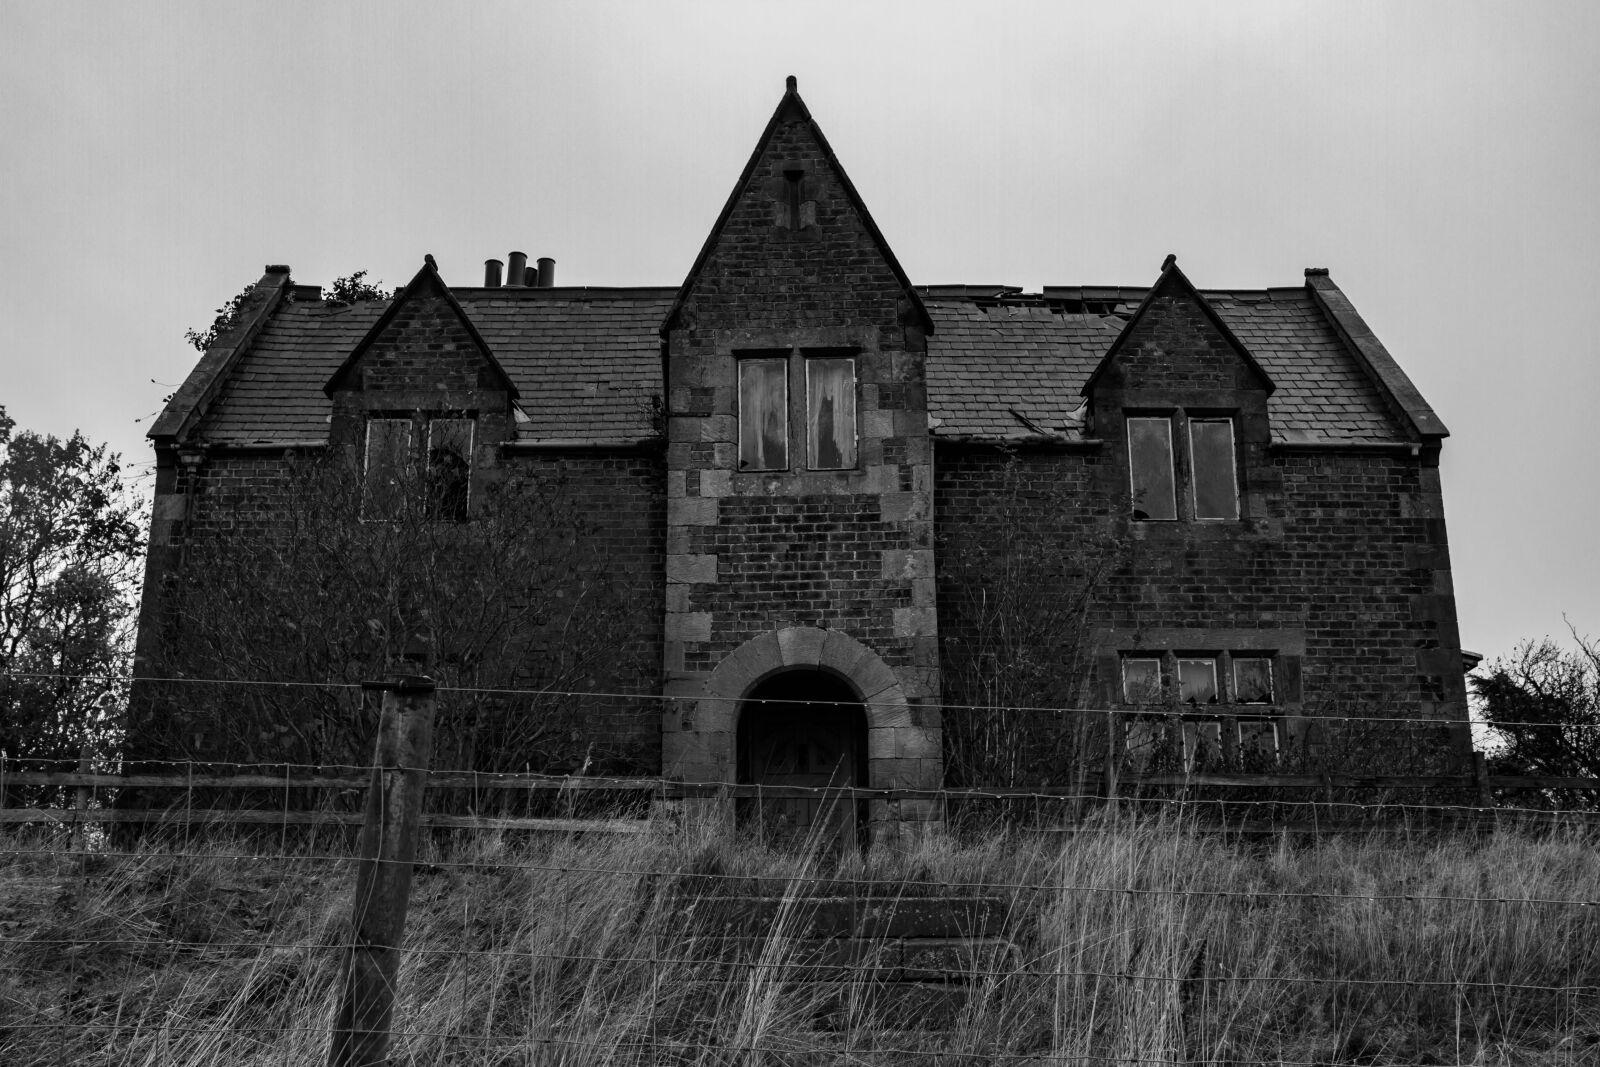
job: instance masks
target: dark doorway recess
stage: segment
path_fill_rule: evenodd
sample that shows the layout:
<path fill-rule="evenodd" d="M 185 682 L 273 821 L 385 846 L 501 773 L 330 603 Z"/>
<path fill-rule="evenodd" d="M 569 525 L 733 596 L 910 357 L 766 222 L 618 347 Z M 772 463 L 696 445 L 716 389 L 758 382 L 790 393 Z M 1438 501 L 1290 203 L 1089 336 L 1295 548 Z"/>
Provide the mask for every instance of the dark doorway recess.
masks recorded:
<path fill-rule="evenodd" d="M 866 803 L 829 794 L 828 789 L 867 785 L 866 711 L 850 684 L 833 675 L 813 668 L 781 672 L 756 685 L 741 704 L 737 732 L 738 780 L 741 784 L 819 789 L 816 795 L 749 799 L 740 802 L 741 823 L 754 827 L 770 842 L 795 842 L 813 838 L 830 848 L 854 847 L 861 838 Z"/>

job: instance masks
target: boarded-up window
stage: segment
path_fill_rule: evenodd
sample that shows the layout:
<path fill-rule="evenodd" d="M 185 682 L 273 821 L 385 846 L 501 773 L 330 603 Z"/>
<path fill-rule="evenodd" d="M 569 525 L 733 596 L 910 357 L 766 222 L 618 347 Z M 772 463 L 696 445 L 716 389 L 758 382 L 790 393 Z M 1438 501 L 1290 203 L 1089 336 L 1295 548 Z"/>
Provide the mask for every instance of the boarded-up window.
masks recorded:
<path fill-rule="evenodd" d="M 412 420 L 380 418 L 368 420 L 365 448 L 363 518 L 382 521 L 399 518 L 411 480 L 412 444 Z"/>
<path fill-rule="evenodd" d="M 1133 417 L 1127 419 L 1134 519 L 1170 520 L 1177 518 L 1171 423 L 1169 418 Z"/>
<path fill-rule="evenodd" d="M 807 380 L 807 464 L 812 470 L 852 469 L 856 464 L 856 427 L 855 360 L 849 357 L 809 358 L 805 361 Z"/>
<path fill-rule="evenodd" d="M 1178 661 L 1179 681 L 1179 702 L 1189 704 L 1216 704 L 1218 697 L 1216 663 L 1215 658 L 1180 657 Z"/>
<path fill-rule="evenodd" d="M 1273 703 L 1272 662 L 1270 658 L 1234 656 L 1233 661 L 1233 700 L 1239 703 Z"/>
<path fill-rule="evenodd" d="M 428 422 L 429 433 L 425 503 L 429 517 L 450 521 L 465 521 L 468 511 L 474 419 L 433 419 Z"/>
<path fill-rule="evenodd" d="M 1160 659 L 1154 658 L 1141 658 L 1127 657 L 1122 660 L 1123 680 L 1123 697 L 1125 702 L 1137 704 L 1161 703 Z"/>
<path fill-rule="evenodd" d="M 787 448 L 788 424 L 787 358 L 761 358 L 739 360 L 739 466 L 741 470 L 783 470 L 789 467 Z"/>
<path fill-rule="evenodd" d="M 1189 422 L 1192 469 L 1194 516 L 1197 520 L 1228 520 L 1238 518 L 1238 506 L 1232 421 L 1225 419 L 1193 419 Z"/>

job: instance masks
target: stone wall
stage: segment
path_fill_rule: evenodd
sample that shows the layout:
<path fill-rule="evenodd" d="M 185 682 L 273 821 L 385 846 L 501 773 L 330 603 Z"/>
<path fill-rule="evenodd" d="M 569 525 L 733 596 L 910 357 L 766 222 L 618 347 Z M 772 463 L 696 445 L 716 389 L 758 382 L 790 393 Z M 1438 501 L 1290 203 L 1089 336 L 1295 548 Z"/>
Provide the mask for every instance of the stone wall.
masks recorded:
<path fill-rule="evenodd" d="M 689 779 L 732 780 L 737 699 L 762 676 L 791 665 L 819 666 L 844 676 L 867 703 L 869 776 L 872 785 L 938 783 L 938 712 L 939 685 L 931 506 L 932 458 L 923 367 L 925 341 L 913 300 L 802 108 L 785 102 L 686 289 L 668 337 L 668 409 L 665 670 L 670 706 L 664 721 L 663 759 L 667 772 Z M 804 359 L 818 351 L 855 358 L 858 461 L 850 470 L 807 470 L 804 446 Z M 753 352 L 788 361 L 790 389 L 788 469 L 739 470 L 738 359 Z M 776 634 L 840 634 L 866 651 L 843 666 L 813 657 L 786 661 Z"/>

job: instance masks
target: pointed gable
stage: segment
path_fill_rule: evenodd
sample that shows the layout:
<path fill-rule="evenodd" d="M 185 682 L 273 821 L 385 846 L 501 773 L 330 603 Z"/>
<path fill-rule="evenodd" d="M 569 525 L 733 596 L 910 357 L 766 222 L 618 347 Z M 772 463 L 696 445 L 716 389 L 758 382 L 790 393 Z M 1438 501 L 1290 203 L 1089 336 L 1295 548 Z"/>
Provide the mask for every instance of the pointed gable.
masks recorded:
<path fill-rule="evenodd" d="M 1207 299 L 1193 285 L 1177 265 L 1175 256 L 1167 255 L 1161 273 L 1083 387 L 1082 396 L 1090 396 L 1096 388 L 1114 384 L 1127 389 L 1157 389 L 1230 390 L 1255 387 L 1270 395 L 1275 387 L 1272 380 Z"/>
<path fill-rule="evenodd" d="M 442 279 L 432 256 L 426 255 L 424 265 L 394 299 L 327 382 L 323 391 L 330 397 L 341 390 L 439 390 L 468 392 L 483 388 L 501 390 L 514 399 L 518 394 L 515 386 L 463 308 Z"/>
<path fill-rule="evenodd" d="M 795 77 L 789 76 L 785 92 L 662 324 L 662 335 L 684 324 L 686 317 L 703 309 L 719 320 L 730 314 L 745 317 L 753 329 L 832 325 L 847 321 L 912 326 L 931 333 L 932 320 L 797 90 Z"/>

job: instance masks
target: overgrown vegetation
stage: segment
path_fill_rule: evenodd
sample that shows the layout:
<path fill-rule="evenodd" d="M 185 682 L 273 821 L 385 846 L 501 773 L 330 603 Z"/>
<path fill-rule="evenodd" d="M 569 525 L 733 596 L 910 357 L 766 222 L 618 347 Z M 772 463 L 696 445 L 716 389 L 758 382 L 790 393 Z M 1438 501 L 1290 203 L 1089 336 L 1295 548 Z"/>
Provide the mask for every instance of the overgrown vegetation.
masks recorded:
<path fill-rule="evenodd" d="M 294 457 L 276 478 L 234 499 L 218 500 L 168 591 L 164 673 L 197 681 L 141 686 L 129 740 L 133 757 L 289 765 L 364 765 L 369 757 L 377 717 L 358 684 L 398 673 L 429 673 L 442 687 L 434 739 L 435 766 L 471 771 L 638 772 L 652 763 L 638 732 L 587 730 L 591 716 L 640 716 L 653 724 L 653 704 L 575 695 L 641 688 L 633 677 L 647 661 L 650 599 L 643 575 L 622 573 L 605 554 L 597 522 L 572 500 L 561 472 L 477 472 L 470 522 L 438 517 L 466 482 L 404 467 L 383 488 L 381 516 L 360 468 L 339 450 Z"/>
<path fill-rule="evenodd" d="M 1086 621 L 1109 576 L 1128 559 L 1130 544 L 1093 526 L 1071 521 L 1079 512 L 1073 487 L 1040 473 L 1018 455 L 1006 454 L 997 461 L 990 488 L 971 510 L 982 518 L 940 541 L 941 665 L 948 703 L 982 706 L 984 713 L 947 715 L 943 727 L 948 784 L 1006 786 L 1053 782 L 1064 785 L 1102 764 L 1106 741 L 1105 721 L 1041 710 L 1064 707 L 1089 707 L 1092 640 Z"/>
<path fill-rule="evenodd" d="M 388 300 L 392 294 L 383 288 L 381 283 L 375 284 L 364 281 L 367 273 L 364 269 L 349 275 L 337 278 L 328 286 L 324 287 L 324 300 L 352 303 Z"/>
<path fill-rule="evenodd" d="M 1509 657 L 1498 659 L 1470 680 L 1483 722 L 1493 731 L 1498 741 L 1488 757 L 1491 772 L 1508 775 L 1600 778 L 1600 644 L 1573 631 L 1575 646 L 1568 650 L 1549 638 L 1520 645 Z M 1521 806 L 1600 809 L 1600 794 L 1588 790 L 1548 789 L 1518 791 L 1506 800 Z"/>
<path fill-rule="evenodd" d="M 234 324 L 240 314 L 254 296 L 256 287 L 253 283 L 245 285 L 242 290 L 216 310 L 213 321 L 205 330 L 188 329 L 185 333 L 185 340 L 198 351 L 203 354 L 225 334 Z"/>
<path fill-rule="evenodd" d="M 1541 1067 L 1593 1062 L 1600 1049 L 1600 909 L 1590 905 L 1600 880 L 1600 852 L 1591 833 L 1422 840 L 1394 834 L 1252 843 L 1192 833 L 1180 823 L 1111 820 L 1066 838 L 998 833 L 970 845 L 933 837 L 904 852 L 879 851 L 838 861 L 768 851 L 743 838 L 660 832 L 612 839 L 481 839 L 435 844 L 415 882 L 396 1022 L 396 1062 L 463 1065 L 986 1064 L 1467 1064 Z M 344 847 L 310 842 L 292 856 L 258 855 L 243 841 L 155 844 L 132 856 L 74 852 L 58 839 L 9 838 L 0 873 L 0 1059 L 14 1067 L 57 1065 L 312 1063 L 324 1058 L 352 877 Z M 945 893 L 996 897 L 1014 953 L 1004 964 L 974 962 L 945 1008 L 898 1021 L 882 967 L 840 956 L 819 973 L 800 933 L 823 894 L 892 900 Z M 784 897 L 778 921 L 752 933 L 739 925 L 740 895 L 759 888 Z"/>

